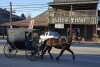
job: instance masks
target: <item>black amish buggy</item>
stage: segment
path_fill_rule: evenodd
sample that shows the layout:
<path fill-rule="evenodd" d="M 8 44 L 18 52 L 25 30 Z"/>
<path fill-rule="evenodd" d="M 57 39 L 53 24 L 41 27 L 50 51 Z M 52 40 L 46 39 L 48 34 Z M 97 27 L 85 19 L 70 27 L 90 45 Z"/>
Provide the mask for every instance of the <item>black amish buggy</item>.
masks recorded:
<path fill-rule="evenodd" d="M 39 57 L 39 50 L 38 52 L 39 48 L 38 49 L 39 45 L 39 34 L 40 36 L 39 30 L 33 29 L 32 30 L 19 28 L 11 28 L 13 29 L 10 28 L 8 29 L 7 30 L 7 44 L 5 44 L 4 48 L 4 52 L 5 56 L 8 56 L 6 57 L 11 58 L 15 56 L 19 49 L 20 50 L 24 50 L 27 58 L 30 60 L 34 61 L 35 60 Z"/>

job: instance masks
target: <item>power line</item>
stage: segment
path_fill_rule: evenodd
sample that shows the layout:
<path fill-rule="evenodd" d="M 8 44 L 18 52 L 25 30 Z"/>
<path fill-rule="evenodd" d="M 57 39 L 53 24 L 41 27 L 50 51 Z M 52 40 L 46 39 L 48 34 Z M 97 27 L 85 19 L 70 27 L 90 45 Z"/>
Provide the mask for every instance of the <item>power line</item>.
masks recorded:
<path fill-rule="evenodd" d="M 49 5 L 47 4 L 28 4 L 26 5 L 12 5 L 15 6 L 27 6 L 38 5 Z"/>
<path fill-rule="evenodd" d="M 40 11 L 47 11 L 45 10 L 18 10 L 16 11 L 23 12 L 29 12 Z"/>
<path fill-rule="evenodd" d="M 34 8 L 41 9 L 42 8 L 43 9 L 47 9 L 49 7 L 17 7 L 12 9 L 29 9 L 33 8 L 34 10 Z M 7 8 L 5 9 L 9 9 L 11 8 Z"/>
<path fill-rule="evenodd" d="M 48 4 L 27 4 L 25 5 L 11 5 L 14 6 L 12 8 L 15 9 L 15 10 L 18 9 L 27 9 L 34 8 L 32 9 L 37 8 L 38 8 L 42 9 L 40 8 L 44 9 L 48 9 L 48 6 L 43 6 Z M 7 9 L 11 9 L 7 7 L 10 7 L 8 6 L 0 6 L 1 7 L 5 7 Z M 32 7 L 32 5 L 37 6 L 39 7 L 37 7 Z M 89 7 L 97 7 L 95 6 L 88 6 Z M 98 5 L 98 9 L 100 6 L 100 5 Z M 80 6 L 75 6 L 77 8 Z M 81 7 L 84 8 L 85 6 Z M 13 8 L 14 7 L 16 7 L 17 8 Z M 38 6 L 42 6 L 40 7 Z M 100 3 L 100 2 L 99 1 L 99 3 Z M 23 7 L 22 8 L 22 6 L 23 6 Z M 29 7 L 26 7 L 27 6 Z M 86 6 L 86 7 L 87 7 L 87 6 Z"/>
<path fill-rule="evenodd" d="M 46 9 L 48 9 L 48 6 L 46 6 L 47 4 L 26 4 L 26 5 L 12 5 L 13 7 L 12 8 L 13 8 L 13 10 L 20 11 L 23 10 L 24 11 L 24 10 L 30 10 L 30 11 L 43 11 L 44 10 L 45 11 Z M 74 6 L 77 8 L 81 7 L 81 8 L 86 8 L 86 7 L 96 7 L 96 5 L 93 5 L 91 6 L 91 5 L 85 6 L 84 4 L 82 7 L 81 6 Z M 0 6 L 0 7 L 6 7 L 6 9 L 10 9 L 10 8 L 8 8 L 9 6 Z M 98 5 L 98 9 L 100 7 L 100 4 Z M 99 3 L 100 3 L 100 2 Z M 90 9 L 91 9 L 91 8 Z"/>
<path fill-rule="evenodd" d="M 31 6 L 27 7 L 23 6 L 25 7 L 19 7 L 13 8 L 16 6 L 11 7 L 14 9 L 18 9 L 27 8 L 48 8 L 48 6 L 44 6 L 38 7 L 40 6 L 36 7 L 38 6 L 34 7 Z M 90 5 L 86 6 L 83 5 L 82 7 L 97 7 L 95 5 L 93 6 Z M 9 6 L 5 6 L 8 8 L 5 9 L 11 9 L 7 7 Z M 78 7 L 80 6 L 76 6 L 74 7 Z M 100 5 L 97 6 L 100 7 Z M 2 7 L 1 5 L 0 7 Z"/>
<path fill-rule="evenodd" d="M 11 5 L 14 6 L 20 6 L 18 7 L 23 6 L 38 6 L 36 5 L 40 6 L 44 6 L 45 5 L 45 6 L 49 4 L 25 4 L 27 5 Z M 0 6 L 1 7 L 5 7 L 5 8 L 10 6 L 8 5 L 6 6 Z"/>
<path fill-rule="evenodd" d="M 1 7 L 9 7 L 9 5 L 7 6 L 0 6 Z"/>
<path fill-rule="evenodd" d="M 16 7 L 14 8 L 13 6 L 13 9 L 28 9 L 33 8 L 33 9 L 35 8 L 40 9 L 38 8 L 42 9 L 40 8 L 45 9 L 49 8 L 47 7 L 49 6 L 38 7 L 34 7 L 30 6 L 32 7 Z M 76 7 L 83 7 L 81 8 L 88 7 L 95 7 L 97 6 L 93 6 L 89 5 L 91 6 L 73 6 Z M 8 9 L 10 8 L 5 8 Z M 100 7 L 99 5 L 98 7 Z"/>

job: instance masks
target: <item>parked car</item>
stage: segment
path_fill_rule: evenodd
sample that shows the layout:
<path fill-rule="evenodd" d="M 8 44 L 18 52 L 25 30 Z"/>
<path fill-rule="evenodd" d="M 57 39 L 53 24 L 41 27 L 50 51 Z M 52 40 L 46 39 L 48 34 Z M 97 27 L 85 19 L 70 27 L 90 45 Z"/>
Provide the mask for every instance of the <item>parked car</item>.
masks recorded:
<path fill-rule="evenodd" d="M 39 43 L 43 43 L 46 39 L 51 38 L 59 39 L 60 38 L 67 38 L 65 36 L 61 36 L 58 32 L 46 32 L 41 35 L 40 36 Z"/>

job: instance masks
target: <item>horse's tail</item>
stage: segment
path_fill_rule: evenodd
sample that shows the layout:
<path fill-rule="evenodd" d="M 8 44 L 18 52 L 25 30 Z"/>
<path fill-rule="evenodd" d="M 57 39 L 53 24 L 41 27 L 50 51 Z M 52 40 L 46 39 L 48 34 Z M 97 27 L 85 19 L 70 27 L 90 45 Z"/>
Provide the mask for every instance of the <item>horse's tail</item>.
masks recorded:
<path fill-rule="evenodd" d="M 46 42 L 49 40 L 47 39 L 41 44 L 40 49 L 40 51 L 45 49 L 46 45 Z"/>

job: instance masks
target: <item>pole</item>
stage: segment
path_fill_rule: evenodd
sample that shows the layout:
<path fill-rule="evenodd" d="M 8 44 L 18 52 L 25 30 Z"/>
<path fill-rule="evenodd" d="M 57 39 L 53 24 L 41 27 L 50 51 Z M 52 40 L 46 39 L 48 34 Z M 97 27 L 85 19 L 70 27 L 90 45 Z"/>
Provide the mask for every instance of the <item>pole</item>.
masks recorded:
<path fill-rule="evenodd" d="M 98 20 L 98 5 L 97 3 L 96 14 L 96 44 L 97 42 L 97 32 Z"/>
<path fill-rule="evenodd" d="M 70 17 L 70 34 L 71 36 L 72 24 L 72 20 L 71 22 L 72 14 L 72 6 L 71 4 L 71 8 Z"/>
<path fill-rule="evenodd" d="M 12 28 L 12 3 L 10 1 L 10 28 Z"/>
<path fill-rule="evenodd" d="M 48 24 L 47 31 L 49 31 L 49 27 L 50 21 L 50 7 L 48 6 L 49 15 L 48 18 Z"/>

